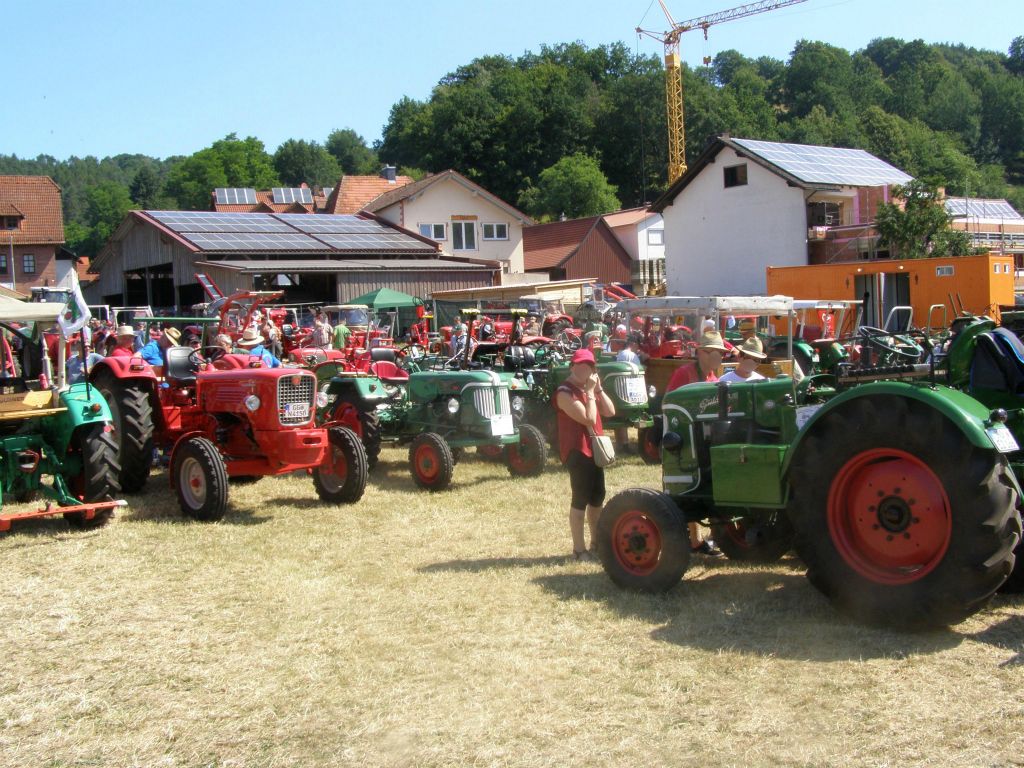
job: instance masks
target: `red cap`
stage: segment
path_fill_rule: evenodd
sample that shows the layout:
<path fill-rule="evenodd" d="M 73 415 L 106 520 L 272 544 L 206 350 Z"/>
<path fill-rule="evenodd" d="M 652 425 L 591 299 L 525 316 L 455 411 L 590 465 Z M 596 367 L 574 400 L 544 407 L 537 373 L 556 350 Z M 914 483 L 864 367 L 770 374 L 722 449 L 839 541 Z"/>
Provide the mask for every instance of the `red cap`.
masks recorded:
<path fill-rule="evenodd" d="M 571 360 L 571 364 L 584 363 L 588 363 L 596 366 L 596 361 L 592 351 L 587 348 L 581 348 L 576 350 Z"/>

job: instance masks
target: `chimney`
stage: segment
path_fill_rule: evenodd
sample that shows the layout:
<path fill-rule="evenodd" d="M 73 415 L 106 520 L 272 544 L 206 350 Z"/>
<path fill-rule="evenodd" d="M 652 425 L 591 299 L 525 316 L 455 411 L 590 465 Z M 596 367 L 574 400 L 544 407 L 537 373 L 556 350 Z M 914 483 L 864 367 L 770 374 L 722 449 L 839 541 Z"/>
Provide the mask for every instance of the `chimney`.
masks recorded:
<path fill-rule="evenodd" d="M 396 183 L 396 166 L 386 165 L 380 170 L 380 176 L 385 179 L 390 183 Z"/>

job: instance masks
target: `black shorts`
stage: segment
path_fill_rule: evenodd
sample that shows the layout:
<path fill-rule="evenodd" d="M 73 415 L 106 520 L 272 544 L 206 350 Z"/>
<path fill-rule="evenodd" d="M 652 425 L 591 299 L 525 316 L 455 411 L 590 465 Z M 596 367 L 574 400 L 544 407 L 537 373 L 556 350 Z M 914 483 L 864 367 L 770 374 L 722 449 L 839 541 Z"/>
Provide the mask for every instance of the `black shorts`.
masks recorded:
<path fill-rule="evenodd" d="M 606 496 L 604 469 L 596 466 L 592 458 L 584 455 L 579 450 L 571 450 L 565 464 L 569 472 L 571 488 L 571 506 L 575 509 L 584 509 L 588 506 L 601 507 Z"/>

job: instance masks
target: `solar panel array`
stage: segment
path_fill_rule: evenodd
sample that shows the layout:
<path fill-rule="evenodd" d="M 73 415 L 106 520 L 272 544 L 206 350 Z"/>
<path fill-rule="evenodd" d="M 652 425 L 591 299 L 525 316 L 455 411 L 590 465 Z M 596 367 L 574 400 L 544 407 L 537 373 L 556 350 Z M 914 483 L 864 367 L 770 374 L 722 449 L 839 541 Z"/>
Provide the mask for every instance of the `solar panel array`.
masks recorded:
<path fill-rule="evenodd" d="M 1005 219 L 1020 220 L 1024 218 L 1004 199 L 954 198 L 945 198 L 944 203 L 947 214 L 956 217 L 965 217 L 985 219 Z"/>
<path fill-rule="evenodd" d="M 174 211 L 147 211 L 146 214 L 199 249 L 209 251 L 266 251 L 279 250 L 321 252 L 435 252 L 434 247 L 377 221 L 345 215 L 235 213 Z"/>
<path fill-rule="evenodd" d="M 256 204 L 257 201 L 255 188 L 215 188 L 215 197 L 217 204 Z"/>
<path fill-rule="evenodd" d="M 877 186 L 908 183 L 912 177 L 863 150 L 791 144 L 741 139 L 731 139 L 735 144 L 773 164 L 801 181 L 811 184 L 831 184 L 847 186 Z"/>
<path fill-rule="evenodd" d="M 273 202 L 276 204 L 290 204 L 298 202 L 304 204 L 313 204 L 312 192 L 309 188 L 303 187 L 298 188 L 272 188 Z"/>

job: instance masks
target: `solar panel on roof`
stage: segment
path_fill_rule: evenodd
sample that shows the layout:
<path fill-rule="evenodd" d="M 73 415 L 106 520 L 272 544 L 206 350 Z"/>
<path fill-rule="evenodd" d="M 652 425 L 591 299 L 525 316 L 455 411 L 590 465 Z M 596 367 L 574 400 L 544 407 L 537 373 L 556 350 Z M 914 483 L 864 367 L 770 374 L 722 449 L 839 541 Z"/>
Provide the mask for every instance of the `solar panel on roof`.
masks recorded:
<path fill-rule="evenodd" d="M 815 184 L 832 184 L 850 186 L 877 186 L 906 183 L 913 178 L 864 150 L 791 144 L 741 139 L 732 139 L 736 144 L 757 155 L 804 182 Z"/>
<path fill-rule="evenodd" d="M 302 214 L 279 214 L 278 218 L 290 224 L 297 229 L 304 232 L 341 234 L 350 233 L 359 233 L 394 232 L 391 229 L 373 220 L 361 219 L 353 215 L 330 215 L 326 214 L 313 216 Z"/>
<path fill-rule="evenodd" d="M 1019 220 L 1023 218 L 1005 199 L 955 198 L 947 198 L 943 201 L 947 213 L 954 217 L 968 217 L 986 219 L 1008 219 Z"/>
<path fill-rule="evenodd" d="M 296 250 L 300 251 L 317 250 L 328 250 L 328 246 L 302 234 L 296 233 L 225 233 L 211 232 L 207 233 L 184 233 L 184 237 L 203 250 Z"/>
<path fill-rule="evenodd" d="M 255 189 L 251 188 L 215 188 L 215 197 L 217 204 L 254 204 L 257 202 Z"/>
<path fill-rule="evenodd" d="M 269 215 L 257 213 L 236 213 L 169 211 L 151 211 L 150 215 L 169 228 L 179 233 L 190 232 L 294 232 L 293 228 Z"/>
<path fill-rule="evenodd" d="M 276 204 L 290 204 L 298 202 L 305 204 L 312 204 L 312 193 L 310 189 L 303 187 L 297 188 L 272 188 L 273 202 Z"/>

